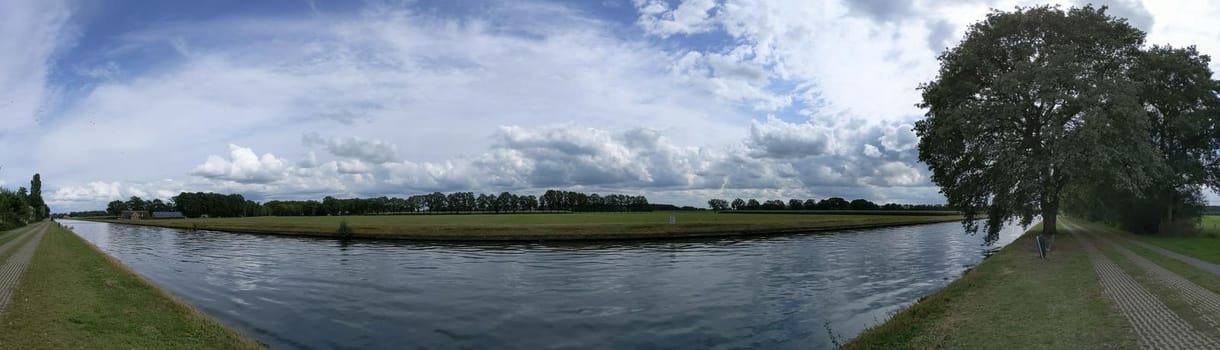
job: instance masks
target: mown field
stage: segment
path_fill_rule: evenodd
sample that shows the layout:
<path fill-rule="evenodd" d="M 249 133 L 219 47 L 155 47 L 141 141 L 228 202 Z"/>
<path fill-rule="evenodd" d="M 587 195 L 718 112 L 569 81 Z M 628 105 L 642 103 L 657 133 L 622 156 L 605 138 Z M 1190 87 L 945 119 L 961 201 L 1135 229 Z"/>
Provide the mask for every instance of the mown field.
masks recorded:
<path fill-rule="evenodd" d="M 277 234 L 296 234 L 326 236 L 337 236 L 341 224 L 345 221 L 355 237 L 411 239 L 537 240 L 670 238 L 764 234 L 859 228 L 955 221 L 961 220 L 958 216 L 934 215 L 866 215 L 738 214 L 728 215 L 711 212 L 651 212 L 647 213 L 584 213 L 566 214 L 428 215 L 294 217 L 209 218 L 166 220 L 96 220 L 109 222 L 179 228 Z M 668 224 L 672 215 L 676 220 L 676 224 Z"/>

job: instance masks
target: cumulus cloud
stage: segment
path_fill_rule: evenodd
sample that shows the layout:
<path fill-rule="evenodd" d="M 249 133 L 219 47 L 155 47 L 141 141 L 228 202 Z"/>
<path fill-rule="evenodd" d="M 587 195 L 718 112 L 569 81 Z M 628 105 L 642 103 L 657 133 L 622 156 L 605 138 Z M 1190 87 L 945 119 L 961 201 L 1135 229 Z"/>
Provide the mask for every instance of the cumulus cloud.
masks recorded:
<path fill-rule="evenodd" d="M 810 123 L 793 124 L 781 121 L 773 117 L 769 117 L 764 123 L 753 121 L 750 127 L 748 144 L 753 156 L 773 158 L 796 158 L 822 155 L 828 151 L 829 130 L 816 127 Z"/>
<path fill-rule="evenodd" d="M 251 149 L 229 143 L 230 155 L 228 159 L 216 155 L 209 156 L 205 162 L 195 167 L 191 174 L 211 179 L 224 180 L 242 183 L 260 184 L 273 182 L 283 179 L 287 168 L 284 161 L 269 153 L 259 156 Z"/>
<path fill-rule="evenodd" d="M 912 130 L 913 126 L 906 124 L 893 124 L 883 127 L 884 134 L 878 138 L 882 146 L 889 150 L 898 151 L 905 151 L 914 149 L 918 144 L 919 139 Z"/>

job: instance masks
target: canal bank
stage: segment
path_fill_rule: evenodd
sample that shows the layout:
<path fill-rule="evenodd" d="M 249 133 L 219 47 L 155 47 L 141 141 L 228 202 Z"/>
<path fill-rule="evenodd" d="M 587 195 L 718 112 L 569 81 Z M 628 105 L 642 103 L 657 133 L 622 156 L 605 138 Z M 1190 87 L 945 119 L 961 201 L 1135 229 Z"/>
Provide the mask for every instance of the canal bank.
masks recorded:
<path fill-rule="evenodd" d="M 503 214 L 489 215 L 392 215 L 370 216 L 209 218 L 166 220 L 144 220 L 84 219 L 97 222 L 225 232 L 340 238 L 379 239 L 429 241 L 515 242 L 524 241 L 586 241 L 705 238 L 777 235 L 878 228 L 960 221 L 962 216 L 938 214 L 932 215 L 912 215 L 908 213 L 893 215 L 828 214 L 818 215 L 788 214 L 720 214 L 713 212 L 652 212 L 642 213 Z"/>
<path fill-rule="evenodd" d="M 25 266 L 10 277 L 20 277 L 11 295 L 11 299 L 0 313 L 0 347 L 15 349 L 107 348 L 158 349 L 193 349 L 208 348 L 253 349 L 262 348 L 259 344 L 222 325 L 146 281 L 69 231 L 50 221 L 5 233 L 15 235 L 7 244 L 22 244 L 3 256 L 5 267 L 23 257 Z"/>
<path fill-rule="evenodd" d="M 1083 233 L 1061 225 L 1054 249 L 1048 259 L 1041 259 L 1036 252 L 1034 239 L 1040 227 L 1035 228 L 949 285 L 899 313 L 884 323 L 868 330 L 846 344 L 845 349 L 910 348 L 1012 349 L 1017 348 L 1100 349 L 1138 349 L 1136 338 L 1127 322 L 1111 300 L 1104 295 L 1096 273 L 1085 248 L 1075 236 Z"/>

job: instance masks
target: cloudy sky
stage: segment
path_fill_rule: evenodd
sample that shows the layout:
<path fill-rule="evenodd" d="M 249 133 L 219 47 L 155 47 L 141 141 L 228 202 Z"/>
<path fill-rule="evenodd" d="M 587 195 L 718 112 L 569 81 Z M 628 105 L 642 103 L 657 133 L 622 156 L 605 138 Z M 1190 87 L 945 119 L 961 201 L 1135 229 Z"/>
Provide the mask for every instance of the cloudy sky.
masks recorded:
<path fill-rule="evenodd" d="M 181 191 L 238 192 L 256 200 L 318 198 L 325 196 L 402 196 L 433 191 L 536 192 L 547 187 L 647 195 L 652 201 L 703 206 L 708 197 L 823 198 L 834 196 L 915 203 L 942 203 L 943 199 L 916 158 L 916 139 L 909 128 L 919 117 L 917 85 L 934 77 L 937 53 L 958 41 L 967 26 L 994 8 L 1009 9 L 1026 1 L 747 1 L 743 0 L 433 1 L 104 1 L 4 0 L 0 4 L 0 183 L 9 189 L 28 184 L 31 173 L 42 172 L 45 195 L 55 211 L 101 208 L 106 201 L 133 196 L 167 198 Z M 1101 2 L 1149 33 L 1149 42 L 1198 46 L 1204 53 L 1220 54 L 1220 4 L 1208 1 L 1111 1 Z"/>

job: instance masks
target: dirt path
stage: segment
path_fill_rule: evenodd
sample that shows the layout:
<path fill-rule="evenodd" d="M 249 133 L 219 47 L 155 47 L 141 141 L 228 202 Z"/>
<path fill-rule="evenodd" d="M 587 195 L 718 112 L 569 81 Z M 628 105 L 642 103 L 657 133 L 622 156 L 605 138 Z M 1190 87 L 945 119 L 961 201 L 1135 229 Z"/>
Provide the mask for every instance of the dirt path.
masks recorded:
<path fill-rule="evenodd" d="M 13 240 L 0 247 L 0 255 L 3 255 L 16 247 L 17 251 L 10 255 L 0 266 L 0 313 L 6 307 L 22 275 L 32 258 L 35 250 L 52 223 L 44 222 L 31 225 L 26 232 L 19 233 L 25 236 Z"/>
<path fill-rule="evenodd" d="M 1220 349 L 1220 342 L 1194 328 L 1180 316 L 1172 311 L 1160 300 L 1096 248 L 1088 238 L 1082 236 L 1084 229 L 1073 225 L 1065 224 L 1078 234 L 1071 235 L 1078 239 L 1093 265 L 1105 295 L 1113 301 L 1132 326 L 1143 348 L 1150 349 Z"/>

